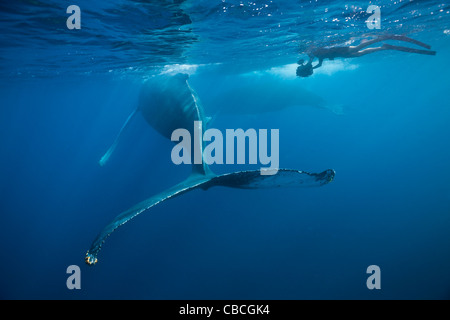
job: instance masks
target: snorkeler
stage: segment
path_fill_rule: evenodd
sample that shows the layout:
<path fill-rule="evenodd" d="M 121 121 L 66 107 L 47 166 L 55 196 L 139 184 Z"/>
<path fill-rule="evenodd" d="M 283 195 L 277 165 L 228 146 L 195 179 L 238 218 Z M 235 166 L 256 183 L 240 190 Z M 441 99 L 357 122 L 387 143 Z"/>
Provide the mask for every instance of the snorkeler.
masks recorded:
<path fill-rule="evenodd" d="M 386 35 L 370 40 L 366 40 L 357 46 L 345 46 L 327 47 L 315 48 L 308 51 L 309 61 L 305 64 L 304 60 L 300 59 L 298 63 L 299 65 L 296 72 L 297 76 L 302 77 L 307 77 L 313 74 L 313 70 L 322 66 L 323 60 L 327 59 L 332 60 L 336 58 L 347 58 L 360 57 L 372 53 L 385 50 L 393 50 L 419 54 L 436 55 L 436 51 L 430 51 L 431 47 L 429 45 L 402 35 Z M 429 50 L 421 50 L 407 47 L 384 44 L 379 47 L 365 48 L 375 43 L 381 42 L 386 40 L 397 40 L 412 43 L 425 48 Z M 316 57 L 319 60 L 317 65 L 313 66 L 312 63 Z"/>

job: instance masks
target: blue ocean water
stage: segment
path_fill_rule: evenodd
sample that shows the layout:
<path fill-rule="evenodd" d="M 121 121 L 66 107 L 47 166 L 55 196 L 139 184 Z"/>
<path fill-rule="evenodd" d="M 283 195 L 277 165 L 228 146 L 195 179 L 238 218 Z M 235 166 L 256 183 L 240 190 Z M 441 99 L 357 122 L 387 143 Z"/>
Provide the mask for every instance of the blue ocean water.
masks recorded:
<path fill-rule="evenodd" d="M 265 1 L 117 0 L 98 3 L 82 0 L 73 2 L 81 8 L 81 30 L 69 30 L 66 26 L 68 2 L 20 0 L 0 3 L 0 147 L 0 180 L 1 200 L 0 247 L 3 257 L 0 266 L 0 299 L 450 299 L 450 170 L 450 80 L 450 6 L 443 1 L 377 1 L 381 9 L 381 30 L 369 30 L 366 25 L 368 1 Z M 197 92 L 214 128 L 275 128 L 280 130 L 280 167 L 319 172 L 329 168 L 336 170 L 335 181 L 323 187 L 299 189 L 242 190 L 217 187 L 207 191 L 197 190 L 157 206 L 117 230 L 104 244 L 96 266 L 86 266 L 83 258 L 94 238 L 116 215 L 143 200 L 178 183 L 189 175 L 190 167 L 174 165 L 170 159 L 173 143 L 162 138 L 139 116 L 129 125 L 108 165 L 101 167 L 97 164 L 130 113 L 136 108 L 141 84 L 148 76 L 180 72 L 190 73 L 190 84 Z M 437 56 L 385 51 L 358 58 L 328 61 L 310 78 L 295 78 L 296 62 L 309 46 L 329 46 L 354 42 L 378 34 L 404 34 L 431 45 Z M 81 267 L 81 290 L 68 290 L 66 268 L 73 264 Z M 368 290 L 366 268 L 377 264 L 381 270 L 381 290 Z M 248 165 L 212 165 L 217 173 L 260 167 Z M 292 106 L 292 89 L 298 88 L 310 105 Z M 258 97 L 264 92 L 271 92 L 271 103 L 266 105 Z M 237 92 L 242 83 L 251 88 Z"/>

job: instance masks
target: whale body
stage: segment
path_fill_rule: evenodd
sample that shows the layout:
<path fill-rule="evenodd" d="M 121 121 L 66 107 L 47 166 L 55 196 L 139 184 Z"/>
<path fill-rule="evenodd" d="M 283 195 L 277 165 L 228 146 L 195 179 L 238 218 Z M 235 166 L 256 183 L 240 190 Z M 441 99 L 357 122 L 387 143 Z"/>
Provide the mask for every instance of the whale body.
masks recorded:
<path fill-rule="evenodd" d="M 93 242 L 85 257 L 85 261 L 89 266 L 97 263 L 100 250 L 107 237 L 119 227 L 123 225 L 138 215 L 163 202 L 199 188 L 205 190 L 218 186 L 243 189 L 258 189 L 284 187 L 316 187 L 325 185 L 332 181 L 335 175 L 334 170 L 329 169 L 319 173 L 310 173 L 293 169 L 277 169 L 277 173 L 273 175 L 261 175 L 260 170 L 239 171 L 220 175 L 214 174 L 204 162 L 198 165 L 192 165 L 193 169 L 189 177 L 177 185 L 147 199 L 120 214 L 107 225 L 98 235 Z M 113 144 L 100 161 L 101 166 L 106 164 L 119 140 L 121 133 L 135 115 L 140 113 L 145 119 L 149 125 L 166 138 L 170 139 L 172 132 L 176 129 L 182 128 L 192 132 L 194 120 L 208 123 L 197 95 L 188 82 L 188 76 L 184 74 L 178 74 L 173 76 L 159 76 L 151 79 L 144 83 L 140 94 L 138 106 L 125 122 Z M 198 143 L 199 150 L 203 155 L 203 143 Z"/>
<path fill-rule="evenodd" d="M 199 81 L 195 87 L 199 95 L 203 97 L 202 102 L 209 114 L 240 115 L 249 115 L 276 112 L 290 108 L 305 107 L 309 107 L 329 110 L 334 113 L 338 114 L 342 114 L 342 106 L 336 105 L 332 105 L 319 95 L 311 91 L 304 88 L 300 79 L 285 79 L 269 74 L 247 74 L 243 75 L 232 75 L 221 78 L 212 78 L 205 84 Z"/>

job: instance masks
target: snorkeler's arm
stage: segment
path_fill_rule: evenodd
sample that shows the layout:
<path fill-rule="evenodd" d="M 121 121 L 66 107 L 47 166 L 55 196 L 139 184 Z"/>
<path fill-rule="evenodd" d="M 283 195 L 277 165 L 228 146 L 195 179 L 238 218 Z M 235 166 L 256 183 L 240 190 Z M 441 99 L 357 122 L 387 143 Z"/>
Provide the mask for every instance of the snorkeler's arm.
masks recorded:
<path fill-rule="evenodd" d="M 321 67 L 323 62 L 323 58 L 319 58 L 319 61 L 317 65 L 312 68 L 315 69 Z"/>

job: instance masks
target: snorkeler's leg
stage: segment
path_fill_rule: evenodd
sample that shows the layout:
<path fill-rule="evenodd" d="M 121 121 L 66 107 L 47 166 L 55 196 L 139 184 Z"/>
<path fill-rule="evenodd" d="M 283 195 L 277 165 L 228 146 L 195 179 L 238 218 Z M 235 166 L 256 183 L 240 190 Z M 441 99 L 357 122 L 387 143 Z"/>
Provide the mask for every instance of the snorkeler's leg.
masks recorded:
<path fill-rule="evenodd" d="M 403 35 L 383 35 L 371 40 L 368 40 L 363 42 L 357 46 L 354 46 L 350 47 L 353 53 L 354 52 L 360 52 L 360 50 L 369 46 L 376 43 L 388 40 L 394 40 L 412 43 L 430 50 L 431 46 L 417 40 L 408 37 Z M 373 51 L 365 53 L 365 54 L 373 52 Z M 429 54 L 431 53 L 427 53 L 425 54 Z M 380 50 L 375 50 L 378 51 Z"/>
<path fill-rule="evenodd" d="M 353 52 L 351 57 L 359 57 L 372 53 L 385 50 L 390 50 L 384 45 L 380 47 L 370 48 L 368 48 L 360 51 L 354 52 Z"/>
<path fill-rule="evenodd" d="M 406 47 L 390 45 L 389 44 L 385 44 L 382 46 L 386 49 L 384 50 L 393 50 L 411 53 L 423 54 L 428 55 L 436 55 L 436 51 L 427 50 L 423 50 Z"/>
<path fill-rule="evenodd" d="M 385 50 L 393 50 L 411 53 L 413 53 L 431 55 L 436 55 L 435 51 L 426 50 L 422 50 L 411 48 L 386 44 L 383 44 L 383 46 L 374 48 L 369 48 L 356 52 L 352 54 L 352 57 L 359 57 L 372 53 Z"/>
<path fill-rule="evenodd" d="M 412 43 L 419 46 L 423 47 L 427 49 L 431 49 L 431 46 L 419 41 L 408 37 L 403 35 L 386 35 L 385 37 L 384 35 L 384 40 L 395 40 Z"/>
<path fill-rule="evenodd" d="M 356 46 L 351 46 L 350 48 L 352 52 L 357 52 L 364 48 L 376 43 L 386 40 L 383 36 L 381 36 L 371 40 L 362 40 L 364 41 L 360 44 Z"/>

